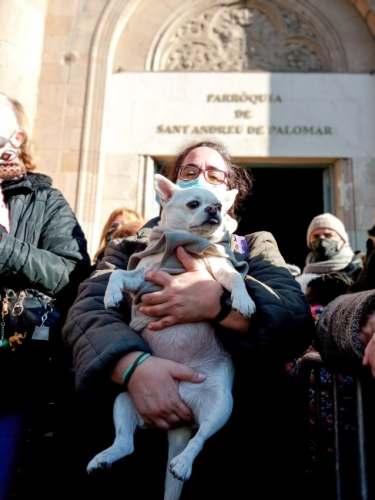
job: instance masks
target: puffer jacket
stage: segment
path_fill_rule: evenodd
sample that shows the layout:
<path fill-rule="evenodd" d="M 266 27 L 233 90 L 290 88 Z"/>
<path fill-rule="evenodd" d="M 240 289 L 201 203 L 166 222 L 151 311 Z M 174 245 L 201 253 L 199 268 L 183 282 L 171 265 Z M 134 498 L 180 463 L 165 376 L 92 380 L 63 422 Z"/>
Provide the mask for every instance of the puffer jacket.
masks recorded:
<path fill-rule="evenodd" d="M 4 288 L 16 290 L 27 288 L 34 288 L 53 297 L 60 297 L 59 303 L 67 309 L 75 298 L 79 283 L 89 275 L 90 261 L 87 251 L 87 244 L 82 230 L 69 205 L 60 191 L 51 187 L 52 181 L 48 176 L 29 172 L 26 177 L 17 181 L 5 182 L 2 186 L 5 201 L 10 212 L 10 234 L 1 229 L 0 252 L 0 295 Z"/>
<path fill-rule="evenodd" d="M 158 221 L 152 220 L 135 235 L 125 239 L 112 241 L 107 248 L 103 259 L 92 276 L 80 285 L 77 299 L 70 310 L 63 331 L 63 340 L 72 354 L 75 366 L 77 391 L 93 401 L 112 391 L 111 398 L 120 388 L 114 388 L 109 379 L 109 371 L 120 357 L 134 350 L 150 352 L 150 348 L 141 337 L 129 328 L 130 314 L 130 297 L 126 296 L 119 310 L 106 310 L 103 301 L 106 288 L 111 272 L 116 269 L 126 269 L 130 255 L 143 249 L 147 244 L 151 228 Z M 245 279 L 247 288 L 256 305 L 257 311 L 252 317 L 249 335 L 235 335 L 223 329 L 219 334 L 227 347 L 239 363 L 250 366 L 253 360 L 263 360 L 270 366 L 275 361 L 279 367 L 287 360 L 299 354 L 308 346 L 313 334 L 314 326 L 308 303 L 298 284 L 287 268 L 272 235 L 266 232 L 260 232 L 247 236 L 249 272 Z M 233 236 L 232 248 L 239 260 L 243 260 Z"/>

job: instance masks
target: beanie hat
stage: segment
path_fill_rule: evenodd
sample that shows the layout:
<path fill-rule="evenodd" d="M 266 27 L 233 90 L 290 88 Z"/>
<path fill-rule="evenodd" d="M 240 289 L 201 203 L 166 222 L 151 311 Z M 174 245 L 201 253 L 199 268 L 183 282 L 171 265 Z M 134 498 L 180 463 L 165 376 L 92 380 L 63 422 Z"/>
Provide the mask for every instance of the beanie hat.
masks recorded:
<path fill-rule="evenodd" d="M 307 246 L 310 247 L 310 237 L 312 232 L 318 229 L 326 228 L 327 229 L 334 230 L 347 244 L 349 241 L 348 235 L 342 222 L 338 218 L 333 215 L 329 213 L 324 213 L 313 218 L 308 228 L 307 233 Z"/>

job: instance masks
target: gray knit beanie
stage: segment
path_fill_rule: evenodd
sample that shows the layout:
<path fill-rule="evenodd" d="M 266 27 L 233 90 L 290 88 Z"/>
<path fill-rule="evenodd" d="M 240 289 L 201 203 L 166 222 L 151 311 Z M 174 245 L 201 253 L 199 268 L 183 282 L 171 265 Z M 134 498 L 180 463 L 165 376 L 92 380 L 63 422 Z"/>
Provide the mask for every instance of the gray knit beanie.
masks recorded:
<path fill-rule="evenodd" d="M 310 247 L 310 237 L 312 232 L 318 229 L 326 228 L 334 231 L 343 239 L 345 243 L 348 243 L 349 241 L 348 235 L 343 224 L 340 219 L 329 213 L 324 213 L 313 218 L 308 228 L 307 233 L 307 246 Z"/>

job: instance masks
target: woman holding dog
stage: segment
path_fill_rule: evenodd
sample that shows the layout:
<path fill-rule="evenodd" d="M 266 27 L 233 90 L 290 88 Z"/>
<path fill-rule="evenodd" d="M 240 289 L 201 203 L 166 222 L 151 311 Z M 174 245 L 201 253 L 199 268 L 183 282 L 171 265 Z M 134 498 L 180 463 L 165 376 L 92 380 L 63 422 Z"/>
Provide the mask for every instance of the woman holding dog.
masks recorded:
<path fill-rule="evenodd" d="M 245 280 L 248 292 L 256 304 L 257 312 L 250 318 L 243 317 L 231 308 L 227 293 L 200 264 L 182 248 L 178 248 L 178 257 L 188 272 L 176 276 L 160 271 L 147 272 L 146 279 L 162 286 L 162 290 L 142 296 L 142 313 L 161 318 L 148 327 L 163 334 L 163 328 L 175 324 L 210 320 L 215 324 L 221 341 L 230 352 L 235 363 L 234 409 L 228 424 L 208 441 L 195 462 L 192 477 L 184 487 L 182 499 L 238 497 L 261 491 L 261 498 L 269 499 L 277 492 L 278 496 L 298 482 L 296 454 L 299 436 L 295 428 L 294 394 L 287 385 L 289 380 L 284 370 L 285 361 L 300 353 L 308 346 L 312 336 L 313 322 L 307 300 L 289 271 L 271 233 L 261 232 L 246 236 L 249 273 Z M 110 243 L 95 273 L 82 284 L 63 331 L 64 340 L 74 359 L 77 389 L 82 398 L 83 410 L 90 410 L 86 422 L 93 425 L 91 439 L 94 435 L 99 439 L 87 451 L 86 462 L 113 440 L 112 407 L 114 398 L 122 389 L 123 374 L 142 353 L 151 353 L 149 347 L 128 325 L 130 318 L 130 302 L 125 300 L 118 310 L 105 310 L 103 300 L 110 273 L 114 269 L 126 269 L 129 256 L 147 246 L 149 232 L 159 220 L 151 220 L 135 236 Z M 138 434 L 134 454 L 115 464 L 108 473 L 92 480 L 95 486 L 90 493 L 90 500 L 96 495 L 99 500 L 101 480 L 107 498 L 121 498 L 115 483 L 117 478 L 124 494 L 137 493 L 138 498 L 162 498 L 166 459 L 152 442 L 161 439 L 159 430 L 172 428 L 192 419 L 192 412 L 179 396 L 178 382 L 184 380 L 199 384 L 205 378 L 187 366 L 151 355 L 133 371 L 127 387 L 136 408 L 147 426 L 158 430 Z M 229 222 L 235 227 L 235 210 L 251 189 L 251 178 L 245 170 L 233 164 L 227 150 L 220 143 L 204 142 L 192 146 L 181 153 L 176 161 L 173 180 L 182 187 L 198 186 L 215 190 L 239 189 L 236 202 Z M 233 235 L 232 248 L 242 261 L 242 253 Z M 109 431 L 107 437 L 98 433 L 98 428 Z M 166 447 L 160 442 L 162 452 Z"/>

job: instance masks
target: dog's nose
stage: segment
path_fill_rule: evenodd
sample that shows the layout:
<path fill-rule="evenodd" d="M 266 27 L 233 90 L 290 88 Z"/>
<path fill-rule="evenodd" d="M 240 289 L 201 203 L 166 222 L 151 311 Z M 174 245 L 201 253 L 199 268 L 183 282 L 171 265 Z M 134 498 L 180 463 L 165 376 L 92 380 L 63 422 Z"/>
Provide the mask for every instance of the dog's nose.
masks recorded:
<path fill-rule="evenodd" d="M 211 215 L 213 215 L 217 213 L 217 211 L 218 211 L 216 206 L 212 205 L 206 207 L 206 211 Z"/>
<path fill-rule="evenodd" d="M 210 214 L 216 214 L 217 212 L 221 212 L 221 205 L 208 205 L 205 210 Z"/>

